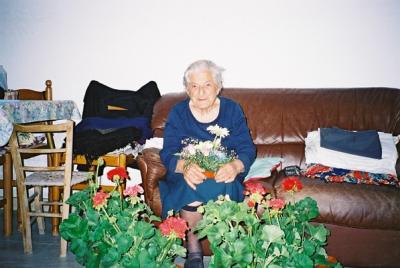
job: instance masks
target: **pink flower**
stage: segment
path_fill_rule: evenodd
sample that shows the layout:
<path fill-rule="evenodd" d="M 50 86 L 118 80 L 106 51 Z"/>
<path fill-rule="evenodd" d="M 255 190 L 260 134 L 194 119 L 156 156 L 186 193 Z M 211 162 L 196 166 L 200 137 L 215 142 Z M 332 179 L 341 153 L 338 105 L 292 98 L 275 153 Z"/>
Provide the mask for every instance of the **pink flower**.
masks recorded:
<path fill-rule="evenodd" d="M 244 192 L 242 192 L 246 195 L 255 194 L 257 193 L 261 195 L 265 195 L 267 193 L 267 189 L 260 183 L 254 182 L 248 182 L 246 183 L 245 184 L 245 188 L 246 188 Z"/>
<path fill-rule="evenodd" d="M 93 206 L 95 209 L 99 209 L 107 205 L 107 200 L 110 196 L 110 194 L 109 194 L 101 191 L 96 193 L 92 200 L 93 200 Z"/>
<path fill-rule="evenodd" d="M 163 236 L 165 236 L 169 238 L 178 238 L 185 239 L 185 232 L 189 229 L 185 220 L 180 218 L 181 217 L 168 217 L 167 219 L 162 222 L 159 226 L 161 232 Z"/>
<path fill-rule="evenodd" d="M 296 177 L 287 177 L 287 178 L 283 180 L 282 185 L 285 191 L 291 191 L 296 192 L 302 189 L 303 187 L 301 181 Z"/>
<path fill-rule="evenodd" d="M 129 177 L 125 168 L 119 167 L 118 167 L 111 170 L 107 173 L 107 178 L 112 181 L 114 182 L 117 179 L 121 181 L 122 180 L 128 179 Z"/>
<path fill-rule="evenodd" d="M 285 204 L 285 201 L 282 199 L 271 199 L 270 201 L 269 199 L 268 206 L 275 210 L 279 210 L 284 208 Z"/>
<path fill-rule="evenodd" d="M 143 189 L 140 185 L 134 185 L 136 186 L 130 186 L 125 189 L 123 193 L 126 196 L 138 196 L 136 195 L 141 194 L 145 191 Z"/>

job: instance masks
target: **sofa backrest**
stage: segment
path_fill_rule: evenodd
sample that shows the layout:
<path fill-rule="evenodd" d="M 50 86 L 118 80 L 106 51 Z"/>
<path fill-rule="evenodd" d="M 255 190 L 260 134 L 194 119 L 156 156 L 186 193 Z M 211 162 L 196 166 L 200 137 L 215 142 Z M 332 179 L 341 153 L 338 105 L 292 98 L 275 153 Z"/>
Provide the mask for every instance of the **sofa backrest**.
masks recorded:
<path fill-rule="evenodd" d="M 234 100 L 240 104 L 246 116 L 253 140 L 257 147 L 257 156 L 278 156 L 284 159 L 283 165 L 304 165 L 304 140 L 308 132 L 323 127 L 337 127 L 349 130 L 367 130 L 371 129 L 391 133 L 395 135 L 400 134 L 400 89 L 379 87 L 374 88 L 329 88 L 311 89 L 289 88 L 224 88 L 221 95 Z M 186 98 L 186 93 L 169 93 L 162 96 L 155 105 L 153 112 L 152 127 L 155 137 L 162 137 L 164 128 L 168 113 L 174 104 Z"/>

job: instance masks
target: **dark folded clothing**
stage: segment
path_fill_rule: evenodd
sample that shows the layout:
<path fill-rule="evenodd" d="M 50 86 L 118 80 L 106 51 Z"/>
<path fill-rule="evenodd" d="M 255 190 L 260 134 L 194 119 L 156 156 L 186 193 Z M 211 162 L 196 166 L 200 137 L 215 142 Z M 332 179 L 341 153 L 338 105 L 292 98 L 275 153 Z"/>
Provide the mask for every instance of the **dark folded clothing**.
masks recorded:
<path fill-rule="evenodd" d="M 142 135 L 141 130 L 137 128 L 133 127 L 124 127 L 126 128 L 121 128 L 114 131 L 103 134 L 97 130 L 87 130 L 79 132 L 74 132 L 74 139 L 73 150 L 74 154 L 82 154 L 86 156 L 90 159 L 95 159 L 103 155 L 126 146 L 134 141 L 138 140 Z"/>
<path fill-rule="evenodd" d="M 358 132 L 349 131 L 338 128 L 320 128 L 320 146 L 324 148 L 351 154 L 372 158 L 377 159 L 382 159 L 382 149 L 379 137 L 378 132 L 373 130 L 363 131 L 356 131 Z"/>
<path fill-rule="evenodd" d="M 92 117 L 88 117 L 83 119 L 79 122 L 75 128 L 75 132 L 81 132 L 89 130 L 96 130 L 104 134 L 111 132 L 117 129 L 129 127 L 135 127 L 141 131 L 141 136 L 137 138 L 137 141 L 142 144 L 148 139 L 152 137 L 152 131 L 150 127 L 150 120 L 146 117 L 140 116 L 138 117 L 130 118 L 122 117 L 114 118 Z"/>

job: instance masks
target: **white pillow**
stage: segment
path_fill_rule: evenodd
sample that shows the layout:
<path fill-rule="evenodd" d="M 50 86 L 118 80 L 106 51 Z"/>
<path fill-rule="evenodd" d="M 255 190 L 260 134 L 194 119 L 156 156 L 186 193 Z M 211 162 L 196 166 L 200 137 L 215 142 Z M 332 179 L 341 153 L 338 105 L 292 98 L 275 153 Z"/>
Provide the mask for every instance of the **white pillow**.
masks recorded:
<path fill-rule="evenodd" d="M 163 147 L 163 138 L 153 137 L 154 138 L 147 139 L 144 145 L 144 149 L 149 148 L 155 148 L 162 149 Z"/>
<path fill-rule="evenodd" d="M 393 135 L 389 133 L 378 132 L 378 133 L 382 148 L 382 159 L 376 159 L 360 156 L 349 154 L 320 147 L 320 135 L 319 130 L 310 132 L 309 132 L 305 140 L 305 159 L 307 164 L 316 163 L 331 167 L 362 171 L 374 173 L 396 175 L 395 165 L 398 157 Z"/>

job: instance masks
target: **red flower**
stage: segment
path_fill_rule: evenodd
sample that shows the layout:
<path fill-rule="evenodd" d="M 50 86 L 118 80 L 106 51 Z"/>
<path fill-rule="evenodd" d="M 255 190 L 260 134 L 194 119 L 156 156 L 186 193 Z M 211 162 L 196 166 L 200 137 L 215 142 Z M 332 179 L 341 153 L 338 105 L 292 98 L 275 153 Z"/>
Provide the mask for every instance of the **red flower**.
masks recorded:
<path fill-rule="evenodd" d="M 246 183 L 245 184 L 245 188 L 246 188 L 244 192 L 242 192 L 246 195 L 255 194 L 257 193 L 261 195 L 265 195 L 267 191 L 267 190 L 261 183 L 253 182 L 248 182 Z"/>
<path fill-rule="evenodd" d="M 269 201 L 268 206 L 275 210 L 279 210 L 284 208 L 285 204 L 285 201 L 282 199 L 272 199 L 270 200 Z"/>
<path fill-rule="evenodd" d="M 253 207 L 255 207 L 255 202 L 253 200 L 249 200 L 247 203 L 248 206 L 252 208 Z"/>
<path fill-rule="evenodd" d="M 185 239 L 185 232 L 189 229 L 185 220 L 180 218 L 181 217 L 168 217 L 167 219 L 162 222 L 159 226 L 160 229 L 163 236 L 167 236 L 169 238 L 174 238 L 179 237 L 177 238 Z"/>
<path fill-rule="evenodd" d="M 126 196 L 137 196 L 139 192 L 141 195 L 144 191 L 143 188 L 139 185 L 134 185 L 136 186 L 131 186 L 126 188 L 123 193 Z"/>
<path fill-rule="evenodd" d="M 287 178 L 283 180 L 282 185 L 283 189 L 287 191 L 291 191 L 296 192 L 302 189 L 303 187 L 301 181 L 296 177 L 287 177 Z"/>
<path fill-rule="evenodd" d="M 107 173 L 107 178 L 112 181 L 114 182 L 116 179 L 121 180 L 128 179 L 129 177 L 125 168 L 119 167 L 118 167 L 111 170 Z"/>
<path fill-rule="evenodd" d="M 103 208 L 102 207 L 107 205 L 107 200 L 110 196 L 110 194 L 99 191 L 101 192 L 97 192 L 93 198 L 93 207 L 97 209 Z"/>

